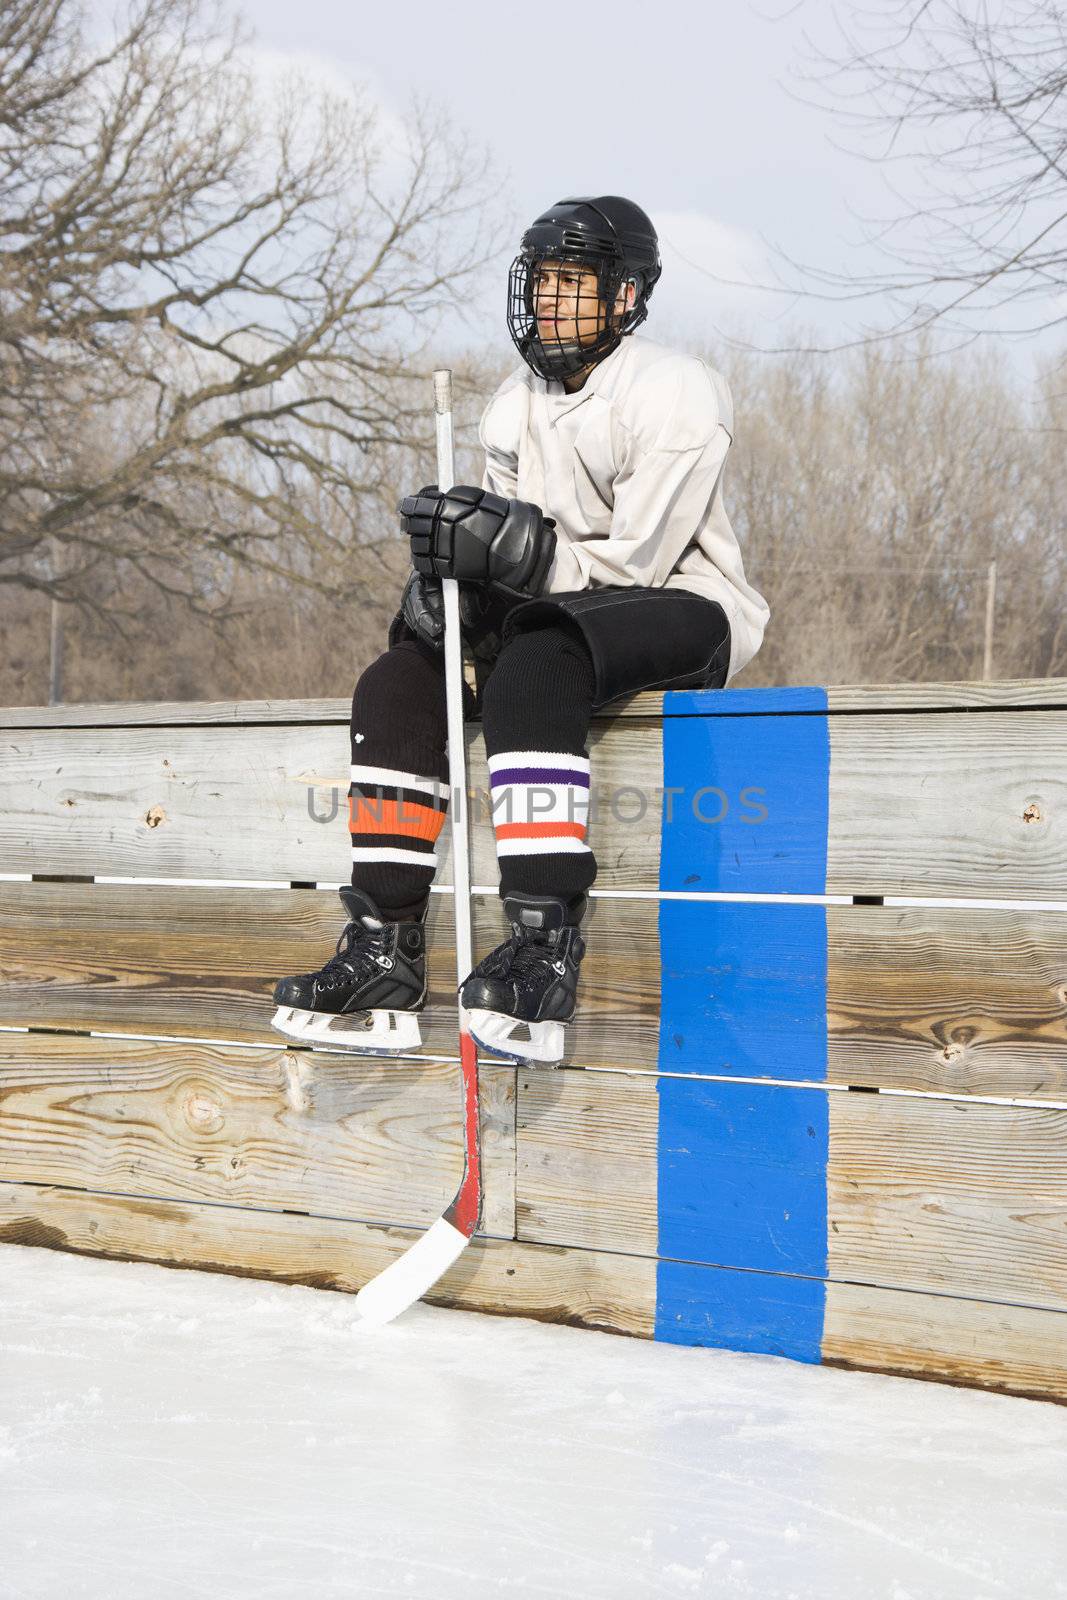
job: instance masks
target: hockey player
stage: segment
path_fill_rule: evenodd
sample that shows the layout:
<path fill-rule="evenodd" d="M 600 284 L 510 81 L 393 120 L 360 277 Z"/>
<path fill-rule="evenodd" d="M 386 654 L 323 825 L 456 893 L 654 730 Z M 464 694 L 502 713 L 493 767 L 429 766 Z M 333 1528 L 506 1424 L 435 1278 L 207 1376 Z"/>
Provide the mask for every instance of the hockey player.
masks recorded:
<path fill-rule="evenodd" d="M 378 1052 L 419 1047 L 418 1012 L 426 998 L 424 920 L 448 803 L 442 577 L 459 579 L 463 631 L 475 660 L 476 695 L 464 684 L 466 714 L 480 709 L 489 769 L 501 895 L 511 934 L 474 968 L 460 991 L 477 1042 L 515 1060 L 554 1062 L 563 1054 L 563 1024 L 572 1019 L 585 942 L 580 930 L 597 864 L 585 832 L 591 768 L 586 743 L 592 711 L 645 688 L 721 687 L 751 659 L 761 643 L 770 608 L 748 581 L 722 499 L 722 474 L 734 427 L 726 380 L 701 360 L 636 335 L 661 270 L 656 234 L 646 213 L 627 199 L 603 196 L 560 200 L 527 229 L 509 273 L 507 321 L 523 363 L 500 384 L 479 421 L 486 468 L 481 486 L 427 487 L 400 502 L 401 523 L 411 542 L 413 570 L 388 633 L 388 649 L 361 674 L 352 699 L 350 810 L 352 884 L 339 892 L 349 918 L 334 955 L 319 972 L 278 982 L 275 1026 L 298 1037 L 317 1037 Z"/>

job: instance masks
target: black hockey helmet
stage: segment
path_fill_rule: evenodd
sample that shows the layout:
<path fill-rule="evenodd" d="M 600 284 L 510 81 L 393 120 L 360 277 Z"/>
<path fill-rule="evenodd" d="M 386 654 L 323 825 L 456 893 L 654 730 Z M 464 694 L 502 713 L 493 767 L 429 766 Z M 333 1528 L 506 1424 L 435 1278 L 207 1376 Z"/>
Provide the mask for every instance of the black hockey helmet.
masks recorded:
<path fill-rule="evenodd" d="M 648 215 L 634 203 L 619 196 L 574 197 L 559 201 L 538 217 L 522 236 L 520 249 L 509 271 L 508 324 L 513 341 L 527 364 L 545 379 L 561 379 L 600 362 L 647 317 L 647 301 L 662 271 L 657 236 Z M 549 316 L 573 290 L 572 284 L 561 287 L 564 263 L 597 272 L 597 305 L 590 294 L 582 294 L 576 306 L 579 319 L 588 319 L 597 332 L 590 340 L 561 339 L 547 326 L 538 326 L 538 307 Z M 614 307 L 621 288 L 633 280 L 636 292 L 634 305 L 619 315 Z M 560 269 L 555 272 L 542 271 L 547 262 Z"/>

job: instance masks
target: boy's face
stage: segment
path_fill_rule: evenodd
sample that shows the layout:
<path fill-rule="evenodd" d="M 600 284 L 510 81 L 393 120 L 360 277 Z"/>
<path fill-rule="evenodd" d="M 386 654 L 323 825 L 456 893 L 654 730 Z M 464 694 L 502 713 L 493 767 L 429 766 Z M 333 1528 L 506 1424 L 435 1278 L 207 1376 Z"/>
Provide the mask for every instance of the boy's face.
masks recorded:
<path fill-rule="evenodd" d="M 605 308 L 599 296 L 597 273 L 575 262 L 546 260 L 536 268 L 533 281 L 534 303 L 539 338 L 545 343 L 576 344 L 592 344 L 605 327 Z M 636 298 L 633 285 L 624 282 L 615 300 L 615 316 L 620 317 Z"/>

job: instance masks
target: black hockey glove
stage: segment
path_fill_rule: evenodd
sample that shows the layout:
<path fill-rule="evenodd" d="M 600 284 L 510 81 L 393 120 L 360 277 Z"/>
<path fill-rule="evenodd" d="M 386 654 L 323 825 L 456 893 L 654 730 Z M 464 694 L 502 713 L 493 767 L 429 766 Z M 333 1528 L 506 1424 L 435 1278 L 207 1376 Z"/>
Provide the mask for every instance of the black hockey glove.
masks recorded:
<path fill-rule="evenodd" d="M 407 581 L 401 599 L 400 614 L 419 639 L 436 649 L 443 649 L 445 629 L 443 592 L 440 580 L 413 571 Z M 461 632 L 465 637 L 468 629 L 476 629 L 488 610 L 490 602 L 486 591 L 461 583 L 459 594 Z"/>
<path fill-rule="evenodd" d="M 555 522 L 532 503 L 506 498 L 472 486 L 459 485 L 444 493 L 434 485 L 402 500 L 398 507 L 403 531 L 410 537 L 413 567 L 425 576 L 449 577 L 490 586 L 508 596 L 523 597 L 541 593 L 554 557 L 556 543 Z"/>

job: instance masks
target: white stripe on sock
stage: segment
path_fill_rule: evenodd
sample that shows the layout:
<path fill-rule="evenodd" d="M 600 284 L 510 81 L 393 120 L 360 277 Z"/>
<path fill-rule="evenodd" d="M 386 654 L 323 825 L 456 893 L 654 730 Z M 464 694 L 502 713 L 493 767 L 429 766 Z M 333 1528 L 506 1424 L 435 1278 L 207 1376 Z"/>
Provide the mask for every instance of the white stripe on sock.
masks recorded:
<path fill-rule="evenodd" d="M 360 847 L 352 846 L 351 857 L 353 861 L 364 863 L 391 862 L 416 864 L 436 868 L 439 858 L 436 852 L 425 852 L 396 847 Z"/>
<path fill-rule="evenodd" d="M 497 840 L 496 847 L 498 857 L 532 854 L 569 853 L 591 853 L 590 846 L 583 841 L 568 835 L 557 837 L 508 839 Z"/>
<path fill-rule="evenodd" d="M 448 799 L 448 781 L 430 776 L 424 776 L 397 769 L 351 764 L 350 777 L 352 782 L 416 789 L 426 791 L 442 799 Z"/>
<path fill-rule="evenodd" d="M 507 783 L 495 789 L 491 796 L 491 815 L 494 826 L 503 823 L 556 822 L 588 822 L 589 792 L 580 785 L 539 783 Z"/>
<path fill-rule="evenodd" d="M 519 750 L 499 753 L 488 758 L 488 769 L 490 773 L 514 766 L 555 767 L 564 766 L 587 774 L 590 769 L 590 758 L 564 752 Z"/>

